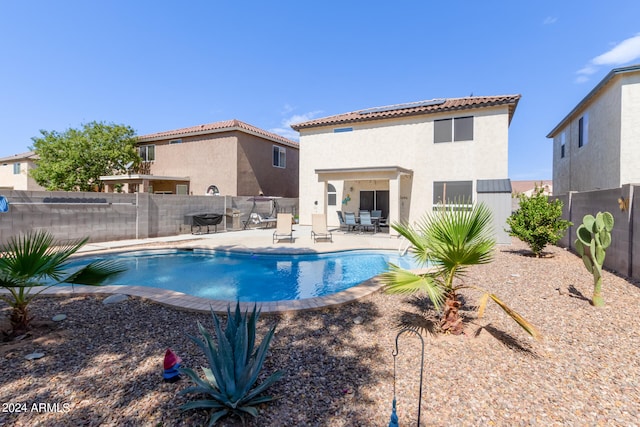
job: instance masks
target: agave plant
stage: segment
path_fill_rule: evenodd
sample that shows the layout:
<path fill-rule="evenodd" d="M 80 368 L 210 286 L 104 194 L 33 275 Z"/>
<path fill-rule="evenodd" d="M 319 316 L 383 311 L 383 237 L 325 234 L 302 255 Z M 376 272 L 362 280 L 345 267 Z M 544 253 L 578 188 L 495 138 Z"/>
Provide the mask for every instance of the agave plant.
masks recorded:
<path fill-rule="evenodd" d="M 0 288 L 6 289 L 9 293 L 0 295 L 0 299 L 8 303 L 12 310 L 10 316 L 13 336 L 22 333 L 29 329 L 32 318 L 29 313 L 28 307 L 31 302 L 47 288 L 63 283 L 93 285 L 100 285 L 108 278 L 125 270 L 114 261 L 97 261 L 77 270 L 69 272 L 67 260 L 87 242 L 87 238 L 69 243 L 56 242 L 51 234 L 45 231 L 33 231 L 27 234 L 12 237 L 0 249 Z"/>
<path fill-rule="evenodd" d="M 200 377 L 194 370 L 181 367 L 180 371 L 189 377 L 196 385 L 181 391 L 180 394 L 198 393 L 207 395 L 211 398 L 189 402 L 181 406 L 181 410 L 198 409 L 210 409 L 209 427 L 228 414 L 235 414 L 244 421 L 244 416 L 248 414 L 257 418 L 258 412 L 256 405 L 274 400 L 272 395 L 259 395 L 282 377 L 284 372 L 276 371 L 260 384 L 254 387 L 264 362 L 270 342 L 275 331 L 275 324 L 267 333 L 260 344 L 256 348 L 256 325 L 260 312 L 255 304 L 251 314 L 241 312 L 237 302 L 234 316 L 230 311 L 230 307 L 227 308 L 227 322 L 224 332 L 217 314 L 212 312 L 216 341 L 198 321 L 198 327 L 203 339 L 188 335 L 190 339 L 200 347 L 206 356 L 209 367 L 202 367 L 204 378 Z"/>
<path fill-rule="evenodd" d="M 539 335 L 536 329 L 520 315 L 511 309 L 494 294 L 475 285 L 466 284 L 460 280 L 470 266 L 489 263 L 493 260 L 495 241 L 491 234 L 492 213 L 483 203 L 474 205 L 471 209 L 441 209 L 426 215 L 414 227 L 397 222 L 391 226 L 412 244 L 415 258 L 424 266 L 428 264 L 432 267 L 424 273 L 413 273 L 390 263 L 390 269 L 381 276 L 387 292 L 408 294 L 423 290 L 440 314 L 440 327 L 442 331 L 454 334 L 463 333 L 463 325 L 459 310 L 461 303 L 459 293 L 462 289 L 471 288 L 482 292 L 478 307 L 478 316 L 482 317 L 488 301 L 492 300 L 520 325 L 524 330 L 535 338 Z"/>

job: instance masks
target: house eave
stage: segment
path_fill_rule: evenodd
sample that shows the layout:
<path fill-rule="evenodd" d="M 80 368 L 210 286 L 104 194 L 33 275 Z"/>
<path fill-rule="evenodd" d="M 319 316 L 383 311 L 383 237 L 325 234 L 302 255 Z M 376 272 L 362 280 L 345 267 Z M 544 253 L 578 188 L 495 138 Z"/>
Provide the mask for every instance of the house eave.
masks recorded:
<path fill-rule="evenodd" d="M 618 68 L 611 70 L 566 116 L 547 134 L 546 138 L 554 138 L 559 132 L 562 129 L 582 111 L 583 111 L 588 103 L 599 94 L 600 91 L 617 76 L 620 75 L 640 71 L 640 64 Z"/>
<path fill-rule="evenodd" d="M 139 136 L 137 142 L 140 143 L 147 143 L 168 140 L 178 139 L 188 137 L 220 133 L 237 131 L 271 141 L 275 143 L 287 146 L 292 148 L 299 149 L 299 145 L 292 141 L 288 141 L 285 139 L 279 139 L 238 126 L 229 126 L 213 129 L 207 129 L 196 131 L 189 131 L 176 133 L 168 135 L 146 136 Z"/>

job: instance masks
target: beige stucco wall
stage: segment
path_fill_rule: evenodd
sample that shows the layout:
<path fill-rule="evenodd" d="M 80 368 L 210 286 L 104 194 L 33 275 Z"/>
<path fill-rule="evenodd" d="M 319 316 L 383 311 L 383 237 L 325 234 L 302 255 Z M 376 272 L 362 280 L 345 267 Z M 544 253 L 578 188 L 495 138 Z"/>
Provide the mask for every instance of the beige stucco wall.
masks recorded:
<path fill-rule="evenodd" d="M 621 98 L 622 96 L 622 105 L 621 114 L 622 118 L 620 139 L 621 143 L 621 147 L 620 158 L 622 159 L 620 167 L 620 184 L 640 183 L 640 73 L 633 75 L 623 76 Z"/>
<path fill-rule="evenodd" d="M 258 195 L 261 191 L 264 195 L 284 197 L 298 197 L 298 177 L 299 149 L 263 139 L 253 135 L 237 132 L 238 144 L 238 195 Z M 273 167 L 273 145 L 284 148 L 286 152 L 286 168 Z"/>
<path fill-rule="evenodd" d="M 637 142 L 640 135 L 640 127 L 637 119 L 640 113 L 640 74 L 635 76 L 616 76 L 601 89 L 594 98 L 581 109 L 575 113 L 570 122 L 554 136 L 553 163 L 553 176 L 554 194 L 565 194 L 569 191 L 588 191 L 620 187 L 623 183 L 628 183 L 640 178 L 640 171 L 637 165 L 640 164 L 640 147 Z M 588 113 L 588 143 L 582 147 L 578 147 L 579 135 L 579 119 Z M 561 158 L 561 134 L 565 132 L 565 158 Z M 636 81 L 634 85 L 629 85 L 631 79 Z"/>
<path fill-rule="evenodd" d="M 324 182 L 319 182 L 315 169 L 328 169 L 396 166 L 414 171 L 412 177 L 406 176 L 384 183 L 390 189 L 390 216 L 392 221 L 399 219 L 402 211 L 407 211 L 408 221 L 414 221 L 432 208 L 433 192 L 433 181 L 474 180 L 481 179 L 503 179 L 508 177 L 508 107 L 495 107 L 454 113 L 427 115 L 338 126 L 329 126 L 302 130 L 300 140 L 300 223 L 310 225 L 312 212 L 324 212 L 325 190 Z M 433 139 L 433 120 L 452 117 L 462 117 L 474 115 L 474 141 L 469 141 L 434 144 Z M 353 132 L 333 133 L 334 127 L 353 127 Z M 335 214 L 329 213 L 328 217 L 329 225 L 333 223 Z M 338 192 L 339 203 L 345 195 Z M 351 194 L 356 210 L 358 205 Z"/>
<path fill-rule="evenodd" d="M 190 192 L 194 195 L 204 195 L 209 185 L 217 185 L 221 195 L 239 196 L 259 194 L 261 190 L 265 195 L 288 197 L 296 197 L 298 193 L 298 149 L 247 133 L 238 131 L 181 137 L 182 143 L 170 144 L 175 138 L 145 143 L 140 145 L 156 144 L 155 160 L 151 165 L 150 173 L 159 176 L 184 177 L 190 178 Z M 286 148 L 286 168 L 277 168 L 273 166 L 273 148 L 274 144 Z M 157 182 L 153 191 L 166 191 L 170 188 L 159 188 Z"/>
<path fill-rule="evenodd" d="M 222 136 L 215 135 L 203 135 L 181 138 L 183 143 L 175 144 L 169 144 L 170 139 L 153 142 L 156 146 L 155 159 L 151 167 L 151 174 L 161 176 L 190 177 L 190 191 L 195 195 L 205 195 L 208 186 L 216 185 L 222 195 L 237 196 L 237 136 L 226 134 Z"/>
<path fill-rule="evenodd" d="M 26 159 L 22 159 L 16 162 L 3 162 L 0 166 L 0 188 L 27 191 L 41 191 L 45 189 L 37 184 L 33 178 L 29 174 L 29 170 L 33 169 L 35 166 L 32 161 Z M 14 163 L 20 163 L 20 174 L 14 174 Z"/>

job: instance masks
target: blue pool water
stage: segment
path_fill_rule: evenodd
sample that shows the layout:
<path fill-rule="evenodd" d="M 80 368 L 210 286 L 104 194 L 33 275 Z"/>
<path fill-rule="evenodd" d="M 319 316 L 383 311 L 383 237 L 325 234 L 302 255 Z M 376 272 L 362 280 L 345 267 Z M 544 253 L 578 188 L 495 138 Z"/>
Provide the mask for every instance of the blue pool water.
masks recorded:
<path fill-rule="evenodd" d="M 367 250 L 314 254 L 284 255 L 217 252 L 204 250 L 165 250 L 161 251 L 142 251 L 102 256 L 98 259 L 114 259 L 126 267 L 127 271 L 104 284 L 135 285 L 167 289 L 205 298 L 244 302 L 290 300 L 329 295 L 350 288 L 387 270 L 389 261 L 407 269 L 419 267 L 410 255 L 400 256 L 397 252 Z M 70 263 L 71 268 L 84 265 L 99 258 L 81 258 Z"/>

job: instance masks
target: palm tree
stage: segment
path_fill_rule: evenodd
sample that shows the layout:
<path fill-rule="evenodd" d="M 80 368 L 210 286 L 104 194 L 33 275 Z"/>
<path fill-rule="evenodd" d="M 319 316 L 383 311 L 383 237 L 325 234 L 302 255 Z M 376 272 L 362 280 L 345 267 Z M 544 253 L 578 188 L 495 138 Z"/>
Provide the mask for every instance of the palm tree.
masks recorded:
<path fill-rule="evenodd" d="M 482 316 L 489 298 L 495 302 L 527 332 L 535 338 L 539 336 L 538 332 L 531 324 L 501 301 L 496 295 L 476 286 L 466 284 L 460 281 L 470 266 L 490 263 L 493 259 L 495 244 L 491 230 L 492 213 L 483 203 L 474 205 L 471 209 L 458 208 L 438 210 L 426 215 L 413 228 L 405 223 L 393 223 L 392 228 L 412 243 L 415 257 L 424 267 L 428 262 L 431 267 L 424 273 L 413 273 L 391 264 L 389 271 L 381 276 L 387 292 L 405 294 L 424 291 L 437 310 L 441 311 L 440 327 L 443 331 L 455 334 L 461 334 L 463 329 L 462 319 L 458 311 L 461 305 L 458 295 L 460 290 L 470 288 L 483 292 L 478 305 L 478 317 Z"/>
<path fill-rule="evenodd" d="M 72 272 L 67 271 L 67 259 L 75 253 L 87 242 L 88 238 L 69 243 L 56 242 L 51 234 L 45 231 L 34 231 L 27 234 L 13 237 L 0 249 L 0 288 L 6 289 L 9 293 L 0 294 L 0 299 L 8 303 L 11 308 L 10 320 L 12 327 L 11 333 L 15 336 L 28 330 L 32 319 L 29 314 L 28 307 L 31 301 L 48 288 L 63 283 L 93 285 L 99 285 L 108 278 L 125 270 L 112 261 L 96 261 Z"/>

